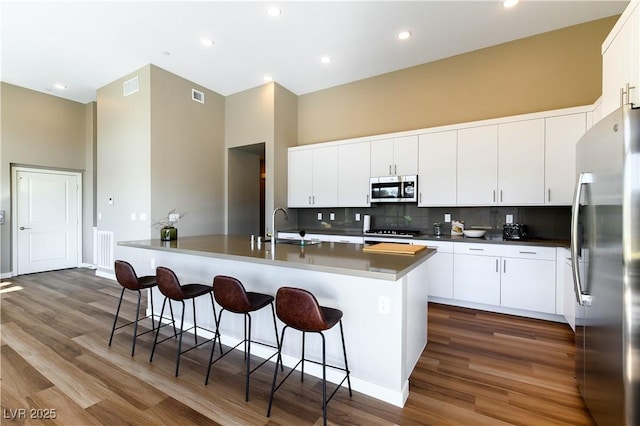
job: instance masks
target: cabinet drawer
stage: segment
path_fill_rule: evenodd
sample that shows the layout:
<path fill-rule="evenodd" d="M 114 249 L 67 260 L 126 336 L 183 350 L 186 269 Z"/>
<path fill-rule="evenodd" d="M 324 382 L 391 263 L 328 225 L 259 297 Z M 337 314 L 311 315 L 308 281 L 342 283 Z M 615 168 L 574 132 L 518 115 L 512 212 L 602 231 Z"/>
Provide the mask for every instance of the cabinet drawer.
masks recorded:
<path fill-rule="evenodd" d="M 453 253 L 454 251 L 453 247 L 455 243 L 451 242 L 443 241 L 421 240 L 414 240 L 411 244 L 425 246 L 429 248 L 433 248 L 437 249 L 439 253 Z"/>
<path fill-rule="evenodd" d="M 527 259 L 546 260 L 556 260 L 556 248 L 552 247 L 529 246 L 507 245 L 501 247 L 502 251 L 501 256 L 506 257 Z"/>
<path fill-rule="evenodd" d="M 453 252 L 456 254 L 467 254 L 489 256 L 501 256 L 503 246 L 495 244 L 473 243 L 469 243 L 457 242 L 453 244 Z"/>

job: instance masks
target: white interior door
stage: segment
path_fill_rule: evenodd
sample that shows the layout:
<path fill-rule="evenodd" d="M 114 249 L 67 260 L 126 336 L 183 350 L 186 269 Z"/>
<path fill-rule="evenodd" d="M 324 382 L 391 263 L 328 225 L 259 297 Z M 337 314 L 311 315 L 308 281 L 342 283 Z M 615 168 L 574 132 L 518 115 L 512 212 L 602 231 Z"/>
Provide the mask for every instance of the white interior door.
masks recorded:
<path fill-rule="evenodd" d="M 80 240 L 80 181 L 81 177 L 80 173 L 15 169 L 14 173 L 15 193 L 14 206 L 14 236 L 16 243 L 14 247 L 14 264 L 17 275 L 74 267 L 79 266 Z"/>

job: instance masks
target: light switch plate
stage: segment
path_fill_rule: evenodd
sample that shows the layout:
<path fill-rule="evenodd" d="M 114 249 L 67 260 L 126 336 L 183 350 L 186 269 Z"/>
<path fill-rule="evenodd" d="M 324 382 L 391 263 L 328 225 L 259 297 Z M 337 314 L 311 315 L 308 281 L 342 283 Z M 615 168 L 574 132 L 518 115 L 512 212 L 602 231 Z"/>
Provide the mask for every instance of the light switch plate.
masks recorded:
<path fill-rule="evenodd" d="M 323 216 L 321 212 L 318 212 L 317 215 L 317 220 L 322 220 L 322 216 Z"/>
<path fill-rule="evenodd" d="M 513 215 L 509 214 L 506 215 L 506 221 L 505 219 L 506 224 L 512 224 L 513 222 Z"/>
<path fill-rule="evenodd" d="M 335 213 L 331 212 L 330 215 L 330 219 L 331 221 L 335 220 Z"/>
<path fill-rule="evenodd" d="M 446 223 L 451 222 L 451 214 L 447 213 L 445 213 L 444 218 L 444 222 Z"/>
<path fill-rule="evenodd" d="M 356 213 L 355 216 L 355 221 L 360 221 L 361 219 L 361 215 L 360 213 Z"/>

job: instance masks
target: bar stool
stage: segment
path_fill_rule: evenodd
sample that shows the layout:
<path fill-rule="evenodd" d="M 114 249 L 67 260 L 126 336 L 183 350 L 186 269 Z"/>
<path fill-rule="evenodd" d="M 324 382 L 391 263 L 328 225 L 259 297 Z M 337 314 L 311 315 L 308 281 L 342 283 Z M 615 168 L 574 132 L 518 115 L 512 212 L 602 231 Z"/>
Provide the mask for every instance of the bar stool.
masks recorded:
<path fill-rule="evenodd" d="M 176 365 L 175 376 L 177 377 L 179 372 L 180 358 L 181 354 L 185 353 L 202 345 L 209 342 L 209 339 L 198 344 L 197 333 L 197 328 L 206 329 L 197 326 L 196 317 L 195 298 L 208 294 L 210 295 L 212 305 L 214 314 L 214 320 L 216 317 L 216 310 L 213 298 L 213 287 L 208 285 L 200 284 L 187 284 L 181 285 L 176 275 L 171 269 L 164 267 L 157 267 L 156 272 L 157 284 L 160 291 L 165 297 L 163 303 L 161 311 L 161 317 L 162 317 L 167 300 L 171 309 L 171 301 L 179 301 L 182 305 L 182 311 L 181 320 L 176 357 Z M 184 326 L 185 300 L 192 299 L 193 313 L 193 326 L 185 330 Z M 194 329 L 195 345 L 182 352 L 182 338 L 184 333 Z M 165 341 L 175 336 L 169 336 L 158 342 L 159 328 L 157 328 L 150 359 L 152 363 L 155 350 L 157 344 Z M 215 333 L 217 333 L 217 322 L 216 329 Z"/>
<path fill-rule="evenodd" d="M 288 287 L 281 287 L 276 294 L 276 312 L 278 317 L 285 325 L 282 332 L 279 344 L 279 353 L 283 348 L 285 331 L 290 327 L 302 332 L 302 358 L 276 387 L 278 371 L 277 364 L 275 369 L 269 401 L 267 416 L 270 417 L 274 393 L 286 380 L 301 363 L 301 382 L 304 377 L 304 362 L 306 361 L 321 365 L 323 369 L 322 387 L 323 407 L 323 423 L 327 425 L 327 404 L 346 380 L 348 384 L 349 396 L 353 396 L 350 381 L 350 373 L 348 368 L 342 321 L 342 311 L 332 308 L 320 306 L 312 293 L 303 289 Z M 332 328 L 339 322 L 344 360 L 344 368 L 326 364 L 326 346 L 323 332 Z M 306 332 L 318 333 L 322 338 L 322 362 L 305 359 L 305 336 Z M 345 372 L 345 376 L 330 396 L 326 398 L 326 367 L 328 367 Z"/>
<path fill-rule="evenodd" d="M 115 260 L 114 265 L 116 278 L 122 289 L 109 340 L 109 346 L 111 346 L 115 330 L 134 324 L 133 340 L 132 345 L 131 356 L 135 354 L 136 337 L 155 331 L 155 325 L 153 319 L 153 293 L 150 292 L 151 315 L 149 315 L 139 318 L 139 314 L 141 301 L 141 290 L 149 289 L 155 287 L 157 284 L 155 276 L 146 276 L 138 277 L 134 269 L 130 263 L 122 260 Z M 116 327 L 125 290 L 137 291 L 138 295 L 135 320 Z M 138 321 L 150 318 L 151 320 L 152 329 L 138 334 Z M 173 319 L 173 311 L 171 310 L 172 321 Z"/>
<path fill-rule="evenodd" d="M 247 292 L 242 284 L 237 278 L 219 275 L 214 277 L 213 285 L 215 301 L 222 307 L 215 324 L 220 326 L 222 314 L 225 311 L 244 315 L 244 339 L 230 349 L 223 353 L 213 361 L 216 339 L 220 339 L 220 334 L 216 333 L 210 356 L 205 385 L 208 383 L 212 365 L 242 344 L 244 344 L 244 356 L 246 361 L 245 378 L 245 400 L 249 402 L 249 379 L 251 374 L 279 353 L 278 349 L 279 344 L 274 305 L 273 306 L 274 296 L 253 292 Z M 251 329 L 252 321 L 250 313 L 257 311 L 267 306 L 271 305 L 275 336 L 277 346 L 251 340 Z M 251 342 L 276 349 L 275 353 L 251 370 Z M 281 365 L 280 358 L 277 359 Z"/>

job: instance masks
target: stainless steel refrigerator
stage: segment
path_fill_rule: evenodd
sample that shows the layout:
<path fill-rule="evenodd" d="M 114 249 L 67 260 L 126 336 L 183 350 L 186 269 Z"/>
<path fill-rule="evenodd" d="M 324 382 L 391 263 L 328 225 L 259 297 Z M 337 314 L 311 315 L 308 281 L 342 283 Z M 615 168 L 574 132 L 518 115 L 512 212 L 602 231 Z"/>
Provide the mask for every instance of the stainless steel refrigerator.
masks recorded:
<path fill-rule="evenodd" d="M 578 177 L 573 204 L 571 249 L 576 301 L 576 378 L 583 398 L 597 425 L 640 425 L 640 176 L 640 110 L 626 105 L 602 119 L 583 136 L 577 144 L 577 167 Z"/>

